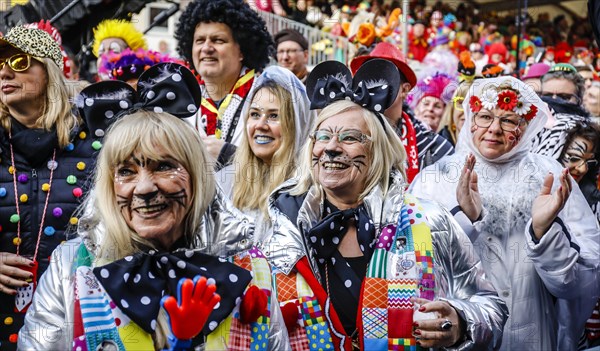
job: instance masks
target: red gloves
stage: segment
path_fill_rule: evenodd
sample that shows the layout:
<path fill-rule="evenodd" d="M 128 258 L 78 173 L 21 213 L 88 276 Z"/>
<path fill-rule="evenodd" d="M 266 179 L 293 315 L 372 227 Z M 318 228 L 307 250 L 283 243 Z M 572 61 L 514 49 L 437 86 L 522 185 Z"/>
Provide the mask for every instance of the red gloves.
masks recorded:
<path fill-rule="evenodd" d="M 162 304 L 167 313 L 173 336 L 180 340 L 191 339 L 200 333 L 214 307 L 221 299 L 219 295 L 215 293 L 216 289 L 216 285 L 207 285 L 207 280 L 205 277 L 197 276 L 193 280 L 184 278 L 179 281 L 177 300 L 172 296 L 165 296 L 162 300 Z"/>

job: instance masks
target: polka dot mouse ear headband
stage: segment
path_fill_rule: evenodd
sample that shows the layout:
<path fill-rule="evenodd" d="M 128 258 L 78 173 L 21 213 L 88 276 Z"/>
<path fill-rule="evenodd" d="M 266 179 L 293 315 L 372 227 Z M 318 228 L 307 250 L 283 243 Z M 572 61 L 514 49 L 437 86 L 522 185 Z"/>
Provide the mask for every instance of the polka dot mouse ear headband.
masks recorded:
<path fill-rule="evenodd" d="M 139 110 L 145 110 L 157 112 L 166 112 L 180 118 L 190 117 L 197 111 L 201 101 L 201 91 L 196 79 L 190 70 L 183 66 L 175 63 L 160 63 L 151 67 L 140 76 L 137 85 L 137 91 L 125 82 L 117 81 L 105 81 L 93 84 L 82 90 L 75 102 L 90 131 L 97 137 L 103 137 L 106 130 L 115 120 L 122 116 L 133 113 Z"/>
<path fill-rule="evenodd" d="M 388 107 L 394 103 L 400 87 L 400 74 L 397 67 L 391 61 L 380 59 L 371 59 L 364 63 L 357 71 L 353 79 L 349 68 L 337 61 L 326 61 L 316 66 L 311 72 L 307 79 L 307 90 L 311 103 L 310 109 L 321 109 L 336 101 L 343 100 L 349 100 L 375 113 L 383 123 L 382 114 Z"/>

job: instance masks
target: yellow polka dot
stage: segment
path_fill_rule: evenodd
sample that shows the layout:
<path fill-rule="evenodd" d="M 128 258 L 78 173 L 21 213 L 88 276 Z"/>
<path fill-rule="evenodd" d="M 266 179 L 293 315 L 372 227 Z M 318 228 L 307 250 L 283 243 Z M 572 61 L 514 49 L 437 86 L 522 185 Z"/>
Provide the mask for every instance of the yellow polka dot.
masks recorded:
<path fill-rule="evenodd" d="M 255 345 L 255 349 L 258 350 L 259 350 L 259 345 Z"/>
<path fill-rule="evenodd" d="M 320 343 L 324 343 L 326 341 L 322 338 L 320 339 L 319 340 Z"/>
<path fill-rule="evenodd" d="M 315 343 L 313 343 L 312 346 L 312 348 L 317 348 L 317 344 Z"/>
<path fill-rule="evenodd" d="M 256 326 L 253 328 L 253 332 L 258 332 L 258 328 Z"/>
<path fill-rule="evenodd" d="M 71 217 L 69 221 L 70 224 L 73 225 L 77 225 L 78 223 L 78 218 L 76 217 Z"/>
<path fill-rule="evenodd" d="M 258 340 L 262 340 L 262 335 L 259 334 L 257 337 Z"/>
<path fill-rule="evenodd" d="M 8 168 L 8 172 L 11 174 L 15 173 L 14 172 L 14 168 L 15 167 L 11 166 Z"/>
<path fill-rule="evenodd" d="M 20 245 L 21 241 L 21 239 L 17 237 L 16 236 L 13 240 L 13 244 L 16 245 Z"/>
<path fill-rule="evenodd" d="M 324 335 L 324 330 L 320 330 L 319 333 L 320 335 Z"/>
<path fill-rule="evenodd" d="M 50 185 L 51 184 L 46 183 L 42 184 L 42 191 L 46 192 L 49 191 L 50 187 Z"/>
<path fill-rule="evenodd" d="M 86 133 L 82 131 L 82 132 L 79 133 L 79 138 L 81 139 L 85 139 L 87 135 Z"/>
<path fill-rule="evenodd" d="M 265 342 L 263 342 L 261 346 L 262 346 L 263 349 L 266 349 L 267 346 Z"/>
<path fill-rule="evenodd" d="M 28 197 L 27 194 L 23 194 L 19 197 L 20 201 L 20 202 L 24 203 L 28 201 Z"/>
<path fill-rule="evenodd" d="M 86 168 L 86 164 L 83 162 L 78 162 L 76 166 L 78 170 L 82 171 Z"/>
<path fill-rule="evenodd" d="M 312 339 L 316 339 L 317 337 L 317 336 L 313 334 L 311 337 Z"/>
<path fill-rule="evenodd" d="M 331 344 L 332 340 L 331 335 L 328 340 Z"/>
<path fill-rule="evenodd" d="M 12 325 L 13 323 L 13 318 L 11 317 L 6 317 L 4 320 L 4 324 L 7 325 Z"/>

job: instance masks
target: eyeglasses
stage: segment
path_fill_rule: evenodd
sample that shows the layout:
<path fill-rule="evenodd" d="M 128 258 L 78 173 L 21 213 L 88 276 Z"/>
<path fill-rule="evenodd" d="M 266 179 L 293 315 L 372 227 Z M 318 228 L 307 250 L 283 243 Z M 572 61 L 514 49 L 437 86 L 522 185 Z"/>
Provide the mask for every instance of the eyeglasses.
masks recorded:
<path fill-rule="evenodd" d="M 500 117 L 485 113 L 479 113 L 474 116 L 474 123 L 479 127 L 483 128 L 487 128 L 491 126 L 495 118 L 498 118 L 500 121 L 500 126 L 503 131 L 507 132 L 511 132 L 517 130 L 521 125 L 524 120 L 523 118 L 516 119 L 507 117 Z"/>
<path fill-rule="evenodd" d="M 462 104 L 463 104 L 465 98 L 463 97 L 457 96 L 453 98 L 454 108 L 456 110 L 460 111 L 464 111 Z"/>
<path fill-rule="evenodd" d="M 287 54 L 289 56 L 293 55 L 300 52 L 302 52 L 305 50 L 297 49 L 288 49 L 286 50 L 279 50 L 276 52 L 277 56 L 282 56 L 285 54 Z"/>
<path fill-rule="evenodd" d="M 259 121 L 262 117 L 266 117 L 266 121 L 264 121 L 268 124 L 279 124 L 280 122 L 280 118 L 278 114 L 276 113 L 270 113 L 268 114 L 265 112 L 260 113 L 255 110 L 251 110 L 249 113 L 249 119 L 255 121 Z"/>
<path fill-rule="evenodd" d="M 24 53 L 19 53 L 21 54 L 16 54 L 8 58 L 4 59 L 0 59 L 0 70 L 3 69 L 6 64 L 15 72 L 22 72 L 26 70 L 30 67 L 31 63 L 31 56 Z"/>
<path fill-rule="evenodd" d="M 373 139 L 371 137 L 360 132 L 361 131 L 353 130 L 344 131 L 337 133 L 332 133 L 326 130 L 316 130 L 311 137 L 317 143 L 321 143 L 326 144 L 330 142 L 334 136 L 337 136 L 337 142 L 339 143 L 348 145 L 358 143 L 364 143 Z"/>
<path fill-rule="evenodd" d="M 587 167 L 590 168 L 594 167 L 598 165 L 598 160 L 594 159 L 587 159 L 587 160 L 581 157 L 572 155 L 566 154 L 564 160 L 564 161 L 569 167 L 573 167 L 577 168 L 582 166 L 583 164 L 587 164 Z"/>
<path fill-rule="evenodd" d="M 542 97 L 547 97 L 555 99 L 558 97 L 559 99 L 576 104 L 578 104 L 581 102 L 580 98 L 576 95 L 575 94 L 563 93 L 551 93 L 547 92 L 545 93 L 543 92 L 539 95 Z"/>

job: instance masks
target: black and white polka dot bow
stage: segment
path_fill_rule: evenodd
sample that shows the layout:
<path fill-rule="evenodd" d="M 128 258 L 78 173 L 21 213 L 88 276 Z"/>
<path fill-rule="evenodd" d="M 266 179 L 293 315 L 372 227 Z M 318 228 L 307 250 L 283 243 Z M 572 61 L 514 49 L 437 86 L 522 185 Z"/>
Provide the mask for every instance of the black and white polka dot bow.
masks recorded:
<path fill-rule="evenodd" d="M 140 76 L 137 85 L 137 91 L 128 84 L 120 81 L 105 81 L 96 83 L 84 88 L 75 101 L 81 115 L 85 121 L 90 131 L 97 137 L 103 137 L 106 130 L 114 121 L 120 117 L 138 110 L 148 110 L 158 112 L 166 112 L 180 118 L 188 117 L 197 112 L 201 99 L 201 93 L 199 85 L 193 73 L 184 66 L 174 63 L 160 63 L 151 67 Z"/>
<path fill-rule="evenodd" d="M 179 250 L 171 253 L 141 253 L 116 261 L 104 266 L 94 268 L 93 272 L 112 300 L 127 316 L 148 333 L 154 333 L 156 326 L 156 321 L 161 305 L 161 298 L 165 295 L 176 295 L 180 278 L 188 278 L 192 279 L 197 275 L 206 277 L 211 284 L 215 284 L 221 299 L 208 318 L 201 334 L 205 336 L 209 334 L 228 316 L 236 305 L 242 298 L 245 290 L 252 278 L 249 271 L 223 259 L 207 255 L 195 250 Z"/>
<path fill-rule="evenodd" d="M 361 65 L 353 79 L 349 69 L 342 63 L 335 61 L 325 61 L 314 68 L 307 79 L 307 89 L 311 104 L 311 109 L 321 109 L 336 101 L 343 100 L 349 100 L 373 112 L 381 113 L 394 103 L 400 86 L 400 74 L 397 68 L 392 62 L 381 59 L 372 59 Z"/>

